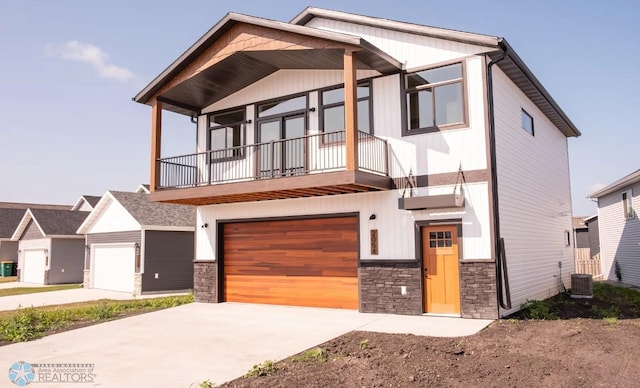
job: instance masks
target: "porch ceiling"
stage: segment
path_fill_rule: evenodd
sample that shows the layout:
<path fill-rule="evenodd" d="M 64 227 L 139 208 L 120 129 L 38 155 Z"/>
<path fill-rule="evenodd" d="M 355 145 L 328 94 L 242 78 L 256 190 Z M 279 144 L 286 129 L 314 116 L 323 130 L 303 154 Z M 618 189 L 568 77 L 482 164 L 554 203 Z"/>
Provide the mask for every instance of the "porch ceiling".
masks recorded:
<path fill-rule="evenodd" d="M 200 114 L 202 109 L 262 79 L 279 70 L 286 69 L 305 69 L 338 70 L 343 69 L 343 60 L 344 50 L 334 48 L 321 49 L 281 50 L 249 51 L 239 51 L 218 62 L 161 94 L 158 98 L 163 104 L 164 109 L 187 115 Z M 358 52 L 358 69 L 365 70 L 376 70 L 382 73 L 397 71 L 397 67 L 371 52 L 365 50 Z"/>

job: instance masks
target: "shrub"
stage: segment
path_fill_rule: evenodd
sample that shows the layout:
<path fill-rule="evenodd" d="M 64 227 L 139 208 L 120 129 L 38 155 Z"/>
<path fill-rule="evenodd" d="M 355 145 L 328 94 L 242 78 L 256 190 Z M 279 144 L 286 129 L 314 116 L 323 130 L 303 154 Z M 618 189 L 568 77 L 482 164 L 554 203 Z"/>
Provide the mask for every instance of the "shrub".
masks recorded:
<path fill-rule="evenodd" d="M 558 315 L 551 311 L 549 304 L 545 301 L 532 300 L 524 304 L 521 313 L 522 317 L 526 319 L 553 320 L 559 319 Z"/>
<path fill-rule="evenodd" d="M 267 360 L 262 363 L 253 366 L 252 369 L 247 372 L 244 377 L 247 378 L 254 378 L 266 376 L 273 373 L 277 370 L 277 366 L 272 360 Z"/>
<path fill-rule="evenodd" d="M 292 361 L 297 362 L 312 362 L 323 363 L 328 360 L 328 355 L 326 351 L 319 347 L 318 347 L 307 350 L 299 355 L 292 357 Z"/>

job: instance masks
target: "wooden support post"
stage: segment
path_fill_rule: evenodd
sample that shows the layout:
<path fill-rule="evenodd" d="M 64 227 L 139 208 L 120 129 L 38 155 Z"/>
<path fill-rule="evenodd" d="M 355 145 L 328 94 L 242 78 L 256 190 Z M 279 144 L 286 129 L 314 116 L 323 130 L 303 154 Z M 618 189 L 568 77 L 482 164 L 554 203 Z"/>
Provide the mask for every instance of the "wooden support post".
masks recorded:
<path fill-rule="evenodd" d="M 344 68 L 345 118 L 345 130 L 346 166 L 347 171 L 354 171 L 358 169 L 358 152 L 357 97 L 357 76 L 356 72 L 357 64 L 356 51 L 345 51 L 344 56 Z"/>
<path fill-rule="evenodd" d="M 162 103 L 156 100 L 152 103 L 151 132 L 151 143 L 150 166 L 150 181 L 149 183 L 151 192 L 155 191 L 160 183 L 160 164 L 159 159 L 161 155 L 162 120 Z"/>

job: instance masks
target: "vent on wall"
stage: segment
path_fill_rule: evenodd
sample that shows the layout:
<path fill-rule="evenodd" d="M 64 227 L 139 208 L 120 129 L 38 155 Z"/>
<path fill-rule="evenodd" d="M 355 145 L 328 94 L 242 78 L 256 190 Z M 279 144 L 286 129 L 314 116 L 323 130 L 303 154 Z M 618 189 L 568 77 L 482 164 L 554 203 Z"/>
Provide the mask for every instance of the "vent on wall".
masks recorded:
<path fill-rule="evenodd" d="M 593 298 L 593 284 L 592 275 L 588 274 L 571 274 L 571 298 Z"/>

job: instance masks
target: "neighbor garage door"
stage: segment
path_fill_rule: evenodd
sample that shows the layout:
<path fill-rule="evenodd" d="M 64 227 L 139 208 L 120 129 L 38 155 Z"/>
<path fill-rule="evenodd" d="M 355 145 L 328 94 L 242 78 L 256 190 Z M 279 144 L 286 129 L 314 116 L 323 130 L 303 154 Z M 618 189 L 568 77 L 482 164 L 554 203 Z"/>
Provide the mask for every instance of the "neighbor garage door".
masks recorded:
<path fill-rule="evenodd" d="M 45 266 L 45 254 L 44 250 L 26 250 L 24 254 L 24 258 L 21 271 L 22 281 L 30 283 L 35 283 L 44 284 Z"/>
<path fill-rule="evenodd" d="M 224 224 L 223 229 L 224 297 L 226 301 L 305 306 L 358 309 L 357 255 L 358 249 L 358 224 L 356 216 L 346 217 L 266 221 Z"/>
<path fill-rule="evenodd" d="M 134 292 L 135 250 L 133 245 L 95 246 L 93 248 L 93 264 L 91 268 L 93 281 L 91 286 L 94 288 L 127 292 Z"/>

